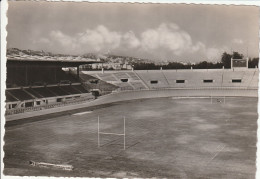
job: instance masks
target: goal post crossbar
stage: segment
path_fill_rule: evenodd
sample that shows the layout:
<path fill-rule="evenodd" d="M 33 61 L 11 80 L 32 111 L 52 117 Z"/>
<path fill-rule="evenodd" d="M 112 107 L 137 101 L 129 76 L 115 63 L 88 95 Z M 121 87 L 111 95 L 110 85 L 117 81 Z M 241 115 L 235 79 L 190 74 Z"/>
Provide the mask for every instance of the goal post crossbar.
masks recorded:
<path fill-rule="evenodd" d="M 125 137 L 125 117 L 123 118 L 124 124 L 124 133 L 123 134 L 119 133 L 112 133 L 104 132 L 100 132 L 100 120 L 98 115 L 98 147 L 100 147 L 100 135 L 112 135 L 123 136 L 124 138 L 124 151 L 125 149 L 126 140 Z"/>
<path fill-rule="evenodd" d="M 99 132 L 99 134 L 108 135 L 118 135 L 122 136 L 126 134 L 121 134 L 113 133 Z"/>

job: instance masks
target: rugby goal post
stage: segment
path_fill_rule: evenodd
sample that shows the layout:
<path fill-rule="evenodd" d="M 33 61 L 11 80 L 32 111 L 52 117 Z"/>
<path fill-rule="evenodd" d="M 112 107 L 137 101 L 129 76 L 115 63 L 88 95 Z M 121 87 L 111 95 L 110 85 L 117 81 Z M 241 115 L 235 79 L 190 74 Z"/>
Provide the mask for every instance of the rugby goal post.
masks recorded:
<path fill-rule="evenodd" d="M 124 125 L 123 124 L 124 133 L 112 133 L 104 132 L 100 132 L 100 119 L 98 115 L 98 147 L 100 147 L 100 135 L 110 135 L 123 136 L 124 147 L 124 151 L 126 147 L 125 148 L 126 144 L 126 140 L 125 137 L 126 135 L 125 130 L 126 132 L 125 127 L 125 117 L 123 117 L 123 121 Z"/>

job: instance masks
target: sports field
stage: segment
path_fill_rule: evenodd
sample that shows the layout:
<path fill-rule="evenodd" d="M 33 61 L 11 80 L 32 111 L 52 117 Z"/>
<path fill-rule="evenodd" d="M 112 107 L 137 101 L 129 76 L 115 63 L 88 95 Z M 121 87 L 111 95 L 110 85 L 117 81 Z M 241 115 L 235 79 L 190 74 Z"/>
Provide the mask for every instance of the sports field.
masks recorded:
<path fill-rule="evenodd" d="M 211 98 L 197 98 L 185 99 L 163 98 L 127 101 L 99 107 L 92 110 L 88 109 L 80 110 L 53 117 L 47 116 L 45 120 L 17 124 L 6 128 L 5 143 L 4 149 L 5 155 L 4 161 L 5 165 L 4 175 L 35 176 L 115 177 L 125 177 L 188 178 L 224 178 L 231 179 L 254 178 L 256 170 L 255 163 L 256 158 L 257 112 L 257 98 L 244 98 L 226 98 L 224 103 L 223 99 L 213 99 L 211 104 Z M 123 136 L 101 135 L 100 140 L 101 145 L 98 149 L 97 120 L 98 115 L 100 119 L 100 131 L 118 133 L 123 133 L 123 115 L 126 119 L 126 150 L 123 150 Z M 29 165 L 29 160 L 58 164 L 68 164 L 73 166 L 75 170 L 69 171 L 38 167 Z"/>

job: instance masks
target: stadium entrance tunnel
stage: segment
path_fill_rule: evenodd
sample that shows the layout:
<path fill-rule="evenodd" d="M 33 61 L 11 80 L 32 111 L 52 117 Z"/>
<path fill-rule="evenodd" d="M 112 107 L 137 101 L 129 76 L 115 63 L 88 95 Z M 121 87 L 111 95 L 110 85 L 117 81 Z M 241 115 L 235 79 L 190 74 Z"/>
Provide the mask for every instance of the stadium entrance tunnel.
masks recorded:
<path fill-rule="evenodd" d="M 202 81 L 204 82 L 202 83 L 213 83 L 213 80 L 211 79 L 206 79 Z"/>
<path fill-rule="evenodd" d="M 150 83 L 153 84 L 158 84 L 158 80 L 151 80 Z"/>
<path fill-rule="evenodd" d="M 125 79 L 121 79 L 121 82 L 128 82 L 128 79 L 126 77 Z"/>
<path fill-rule="evenodd" d="M 33 107 L 33 102 L 25 102 L 25 107 Z"/>
<path fill-rule="evenodd" d="M 185 80 L 176 80 L 176 83 L 185 83 Z"/>
<path fill-rule="evenodd" d="M 242 81 L 242 79 L 232 79 L 232 83 L 241 83 Z"/>

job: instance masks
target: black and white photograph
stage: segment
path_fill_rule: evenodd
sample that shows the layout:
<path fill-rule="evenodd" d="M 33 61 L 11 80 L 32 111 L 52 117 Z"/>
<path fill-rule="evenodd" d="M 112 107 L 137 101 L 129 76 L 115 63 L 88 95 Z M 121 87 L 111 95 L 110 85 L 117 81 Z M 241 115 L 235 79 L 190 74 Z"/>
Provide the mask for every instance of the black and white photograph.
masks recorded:
<path fill-rule="evenodd" d="M 203 179 L 255 179 L 257 171 L 257 155 L 259 56 L 259 6 L 253 5 L 199 4 L 171 3 L 151 3 L 32 1 L 7 1 L 6 45 L 5 52 L 6 61 L 2 67 L 6 69 L 6 79 L 2 79 L 5 86 L 3 99 L 4 117 L 1 121 L 4 125 L 3 146 L 2 150 L 3 178 L 14 177 L 68 177 L 97 178 L 158 178 Z"/>

